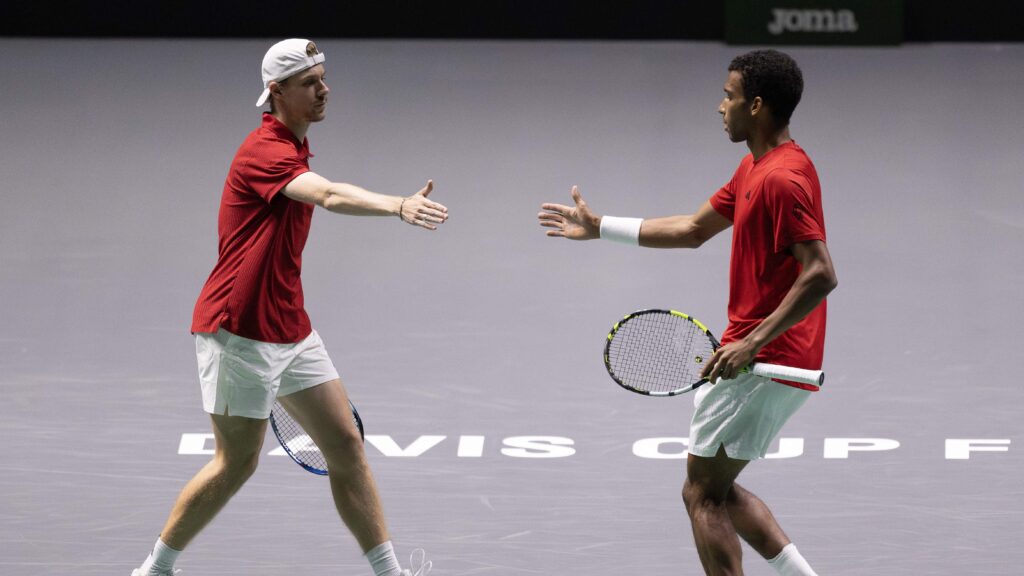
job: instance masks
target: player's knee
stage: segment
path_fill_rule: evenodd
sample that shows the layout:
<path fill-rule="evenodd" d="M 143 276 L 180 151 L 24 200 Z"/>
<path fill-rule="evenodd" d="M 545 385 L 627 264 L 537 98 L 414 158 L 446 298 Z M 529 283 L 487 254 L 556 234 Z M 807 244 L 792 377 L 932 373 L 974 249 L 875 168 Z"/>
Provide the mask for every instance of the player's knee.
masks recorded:
<path fill-rule="evenodd" d="M 258 454 L 253 454 L 235 463 L 232 470 L 235 480 L 239 482 L 244 482 L 250 478 L 255 472 L 257 468 L 259 460 Z"/>
<path fill-rule="evenodd" d="M 330 464 L 336 463 L 342 466 L 350 465 L 355 460 L 362 457 L 364 450 L 363 441 L 357 430 L 350 431 L 346 430 L 334 435 L 324 445 L 319 447 Z"/>
<path fill-rule="evenodd" d="M 222 471 L 232 482 L 243 483 L 254 474 L 258 466 L 259 460 L 259 450 L 238 454 L 231 454 L 225 453 L 221 454 L 219 459 Z"/>
<path fill-rule="evenodd" d="M 692 513 L 696 508 L 722 507 L 726 505 L 725 499 L 724 495 L 720 498 L 718 492 L 699 482 L 694 482 L 687 478 L 683 485 L 682 496 L 687 511 Z"/>

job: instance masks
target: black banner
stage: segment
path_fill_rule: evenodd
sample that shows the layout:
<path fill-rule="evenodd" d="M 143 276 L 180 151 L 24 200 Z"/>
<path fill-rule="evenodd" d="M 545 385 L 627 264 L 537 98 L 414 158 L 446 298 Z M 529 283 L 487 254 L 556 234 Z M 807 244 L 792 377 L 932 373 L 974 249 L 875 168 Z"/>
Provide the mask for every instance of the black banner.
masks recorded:
<path fill-rule="evenodd" d="M 855 0 L 847 3 L 794 1 L 769 4 L 758 0 L 611 0 L 599 3 L 593 0 L 293 0 L 286 2 L 266 0 L 73 0 L 15 0 L 6 4 L 0 22 L 0 36 L 279 38 L 295 36 L 326 38 L 578 39 L 695 40 L 771 43 L 881 43 L 948 41 L 1024 41 L 1024 29 L 1015 0 Z M 764 35 L 755 37 L 739 29 L 764 28 Z M 778 17 L 777 36 L 767 30 Z M 753 17 L 757 5 L 768 11 Z M 772 9 L 792 11 L 774 15 Z M 856 22 L 857 32 L 848 32 Z"/>
<path fill-rule="evenodd" d="M 903 0 L 726 0 L 725 39 L 732 44 L 782 44 L 845 45 L 894 45 L 903 42 L 904 24 Z"/>

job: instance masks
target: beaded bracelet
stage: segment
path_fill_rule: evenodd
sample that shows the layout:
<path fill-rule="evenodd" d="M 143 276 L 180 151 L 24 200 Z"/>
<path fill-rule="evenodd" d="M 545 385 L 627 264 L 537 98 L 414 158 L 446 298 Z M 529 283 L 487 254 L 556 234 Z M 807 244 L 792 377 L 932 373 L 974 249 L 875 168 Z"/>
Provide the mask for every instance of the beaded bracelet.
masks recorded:
<path fill-rule="evenodd" d="M 400 204 L 400 208 L 398 214 L 398 216 L 402 222 L 406 222 L 402 214 L 404 208 L 404 204 L 407 199 L 408 201 L 408 197 L 404 197 L 406 198 L 403 198 Z"/>

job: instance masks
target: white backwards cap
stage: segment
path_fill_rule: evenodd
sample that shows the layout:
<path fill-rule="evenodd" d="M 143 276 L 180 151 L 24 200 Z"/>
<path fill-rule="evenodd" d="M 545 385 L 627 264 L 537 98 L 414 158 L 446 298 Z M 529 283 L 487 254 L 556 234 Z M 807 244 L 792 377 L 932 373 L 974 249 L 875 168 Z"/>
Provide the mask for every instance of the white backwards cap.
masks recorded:
<path fill-rule="evenodd" d="M 306 39 L 294 38 L 281 41 L 270 47 L 263 58 L 262 67 L 262 77 L 264 89 L 259 98 L 256 105 L 261 106 L 266 102 L 269 96 L 269 84 L 273 81 L 281 81 L 325 61 L 325 55 L 319 52 L 314 42 Z"/>

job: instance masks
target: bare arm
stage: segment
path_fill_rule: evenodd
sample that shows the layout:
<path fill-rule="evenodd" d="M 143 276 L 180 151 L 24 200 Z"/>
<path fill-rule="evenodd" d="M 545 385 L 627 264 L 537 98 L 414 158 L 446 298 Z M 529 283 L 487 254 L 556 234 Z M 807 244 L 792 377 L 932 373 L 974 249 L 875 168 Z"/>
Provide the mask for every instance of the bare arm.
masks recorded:
<path fill-rule="evenodd" d="M 713 209 L 706 201 L 695 214 L 646 219 L 642 222 L 639 240 L 640 246 L 659 248 L 696 248 L 720 232 L 728 228 L 732 223 Z M 583 199 L 575 185 L 570 193 L 574 201 L 574 206 L 546 203 L 542 205 L 543 212 L 538 214 L 539 225 L 553 229 L 546 232 L 547 236 L 568 238 L 575 240 L 587 240 L 599 238 L 602 217 L 594 213 Z"/>
<path fill-rule="evenodd" d="M 660 248 L 696 248 L 720 232 L 730 227 L 733 223 L 713 209 L 709 201 L 705 201 L 695 214 L 646 219 L 642 223 L 640 235 L 640 245 L 645 247 Z"/>
<path fill-rule="evenodd" d="M 369 191 L 355 185 L 332 182 L 313 172 L 306 172 L 295 178 L 282 189 L 282 193 L 290 199 L 322 207 L 332 212 L 343 214 L 363 216 L 378 216 L 397 215 L 405 222 L 433 230 L 447 219 L 447 207 L 426 198 L 433 189 L 433 181 L 428 181 L 426 186 L 417 193 L 407 197 L 387 195 Z"/>
<path fill-rule="evenodd" d="M 743 339 L 721 347 L 707 364 L 701 375 L 706 378 L 735 378 L 743 368 L 751 363 L 759 350 L 805 317 L 819 305 L 836 286 L 838 282 L 826 244 L 821 241 L 798 242 L 788 249 L 802 266 L 796 281 L 777 308 L 749 334 Z"/>

